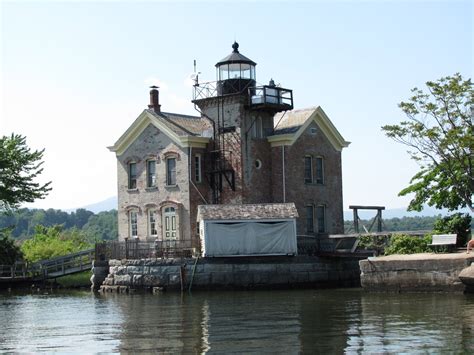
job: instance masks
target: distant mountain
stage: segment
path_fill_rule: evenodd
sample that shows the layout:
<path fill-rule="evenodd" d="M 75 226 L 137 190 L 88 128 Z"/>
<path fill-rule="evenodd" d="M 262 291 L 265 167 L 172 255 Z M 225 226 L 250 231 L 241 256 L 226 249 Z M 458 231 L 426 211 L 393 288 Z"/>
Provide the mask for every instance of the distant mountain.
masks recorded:
<path fill-rule="evenodd" d="M 382 212 L 382 217 L 386 219 L 408 217 L 436 216 L 441 214 L 443 216 L 451 214 L 447 209 L 441 210 L 426 206 L 421 212 L 407 212 L 405 208 L 401 208 L 387 209 Z M 98 213 L 102 211 L 109 211 L 117 208 L 118 203 L 117 196 L 114 196 L 104 200 L 84 206 L 78 207 L 86 209 L 95 213 Z M 369 211 L 359 211 L 359 217 L 362 219 L 370 219 L 374 217 L 377 211 Z M 346 210 L 344 213 L 344 220 L 353 220 L 353 214 L 352 210 Z M 468 213 L 470 212 L 466 209 L 460 211 L 464 213 Z M 69 211 L 73 211 L 76 209 L 70 209 Z"/>
<path fill-rule="evenodd" d="M 440 215 L 445 216 L 455 212 L 450 212 L 446 209 L 439 210 L 431 207 L 425 206 L 421 212 L 409 212 L 404 208 L 387 209 L 382 211 L 382 218 L 385 219 L 397 218 L 408 217 L 415 217 L 436 216 Z M 361 219 L 369 219 L 373 218 L 376 214 L 376 210 L 367 210 L 365 211 L 359 210 L 358 214 Z M 344 211 L 344 220 L 353 220 L 353 210 Z M 469 209 L 464 209 L 459 212 L 465 213 L 469 213 Z"/>
<path fill-rule="evenodd" d="M 117 209 L 118 202 L 117 197 L 118 196 L 114 196 L 107 199 L 88 205 L 77 208 L 83 208 L 87 210 L 91 211 L 97 214 L 98 213 L 104 211 L 109 211 L 113 209 Z"/>

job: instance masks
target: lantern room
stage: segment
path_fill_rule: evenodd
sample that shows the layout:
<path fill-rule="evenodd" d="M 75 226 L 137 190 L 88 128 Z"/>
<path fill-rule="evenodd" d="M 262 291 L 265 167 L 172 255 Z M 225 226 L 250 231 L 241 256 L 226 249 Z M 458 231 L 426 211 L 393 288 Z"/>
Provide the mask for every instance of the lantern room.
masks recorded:
<path fill-rule="evenodd" d="M 224 58 L 215 65 L 217 70 L 217 82 L 218 80 L 217 89 L 218 95 L 234 94 L 239 93 L 247 93 L 248 88 L 254 87 L 256 82 L 255 62 L 241 54 L 238 49 L 240 45 L 236 42 L 232 45 L 233 51 L 231 54 Z"/>

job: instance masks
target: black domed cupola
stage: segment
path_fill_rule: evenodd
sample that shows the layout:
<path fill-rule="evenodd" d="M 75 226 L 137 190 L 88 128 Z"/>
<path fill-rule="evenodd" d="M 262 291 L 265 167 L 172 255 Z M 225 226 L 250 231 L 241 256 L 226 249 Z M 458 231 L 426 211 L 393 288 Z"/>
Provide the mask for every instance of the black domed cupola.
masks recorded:
<path fill-rule="evenodd" d="M 255 86 L 256 80 L 255 68 L 256 64 L 255 62 L 241 54 L 238 49 L 239 45 L 236 41 L 232 46 L 233 52 L 224 58 L 215 65 L 217 69 L 217 78 L 218 84 L 217 89 L 219 95 L 242 93 L 247 94 L 247 88 Z"/>

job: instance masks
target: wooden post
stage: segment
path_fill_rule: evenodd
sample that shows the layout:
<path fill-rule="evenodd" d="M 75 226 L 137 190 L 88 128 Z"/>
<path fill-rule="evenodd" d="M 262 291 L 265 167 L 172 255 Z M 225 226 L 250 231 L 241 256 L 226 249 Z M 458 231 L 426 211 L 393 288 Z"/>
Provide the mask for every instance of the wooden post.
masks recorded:
<path fill-rule="evenodd" d="M 378 209 L 377 216 L 377 230 L 378 232 L 382 232 L 382 209 Z"/>
<path fill-rule="evenodd" d="M 359 233 L 359 224 L 358 209 L 356 208 L 354 208 L 353 211 L 354 228 L 355 233 Z"/>

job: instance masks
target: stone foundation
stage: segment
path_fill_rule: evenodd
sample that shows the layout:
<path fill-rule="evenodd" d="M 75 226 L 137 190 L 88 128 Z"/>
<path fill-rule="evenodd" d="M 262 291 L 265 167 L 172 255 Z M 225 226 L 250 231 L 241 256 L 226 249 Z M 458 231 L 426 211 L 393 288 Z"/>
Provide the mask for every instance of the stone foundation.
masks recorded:
<path fill-rule="evenodd" d="M 213 258 L 195 259 L 181 259 L 161 260 L 153 259 L 131 260 L 109 260 L 109 273 L 99 290 L 103 292 L 113 292 L 124 293 L 133 290 L 147 290 L 157 292 L 163 290 L 230 289 L 281 288 L 322 287 L 339 287 L 360 286 L 358 258 L 328 258 L 296 256 L 292 257 L 225 258 Z"/>
<path fill-rule="evenodd" d="M 474 255 L 465 253 L 437 254 L 432 253 L 428 254 L 396 255 L 373 258 L 359 261 L 361 273 L 361 285 L 364 289 L 378 291 L 394 291 L 398 292 L 411 291 L 434 291 L 461 292 L 465 291 L 465 287 L 459 278 L 461 271 L 471 264 L 474 260 Z"/>

